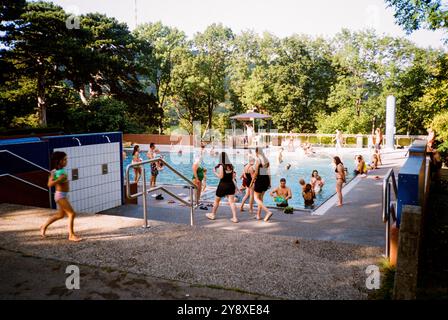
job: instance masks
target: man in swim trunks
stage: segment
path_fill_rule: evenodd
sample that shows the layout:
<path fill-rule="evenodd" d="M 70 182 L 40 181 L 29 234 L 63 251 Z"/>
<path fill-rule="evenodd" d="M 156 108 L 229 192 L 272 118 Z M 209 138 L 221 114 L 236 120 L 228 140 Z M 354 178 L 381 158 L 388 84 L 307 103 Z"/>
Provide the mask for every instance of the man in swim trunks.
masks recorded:
<path fill-rule="evenodd" d="M 292 193 L 290 188 L 286 186 L 286 179 L 281 177 L 280 181 L 280 185 L 272 191 L 270 193 L 271 197 L 274 197 L 274 201 L 276 202 L 277 207 L 287 207 L 288 205 L 288 200 L 292 198 Z"/>

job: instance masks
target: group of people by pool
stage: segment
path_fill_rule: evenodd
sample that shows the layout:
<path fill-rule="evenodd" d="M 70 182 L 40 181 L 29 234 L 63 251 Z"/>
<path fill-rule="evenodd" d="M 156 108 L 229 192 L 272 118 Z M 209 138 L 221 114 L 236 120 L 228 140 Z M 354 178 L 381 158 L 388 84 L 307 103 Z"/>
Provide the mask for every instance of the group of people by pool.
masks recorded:
<path fill-rule="evenodd" d="M 240 212 L 244 211 L 245 204 L 249 199 L 249 213 L 254 214 L 254 201 L 257 205 L 255 219 L 268 222 L 274 213 L 265 205 L 263 200 L 266 193 L 271 187 L 270 163 L 262 148 L 257 147 L 254 154 L 250 154 L 241 174 L 242 186 L 238 187 L 236 171 L 226 152 L 219 152 L 212 149 L 209 154 L 220 157 L 218 163 L 213 169 L 213 173 L 219 179 L 212 211 L 206 214 L 207 219 L 215 220 L 222 198 L 227 198 L 232 212 L 231 222 L 239 223 L 236 207 L 235 194 L 245 192 L 240 205 Z M 40 228 L 41 236 L 45 237 L 48 226 L 66 216 L 69 216 L 69 241 L 81 241 L 74 231 L 74 220 L 76 215 L 68 199 L 69 185 L 68 176 L 64 168 L 67 164 L 67 155 L 63 152 L 54 152 L 51 157 L 51 171 L 48 182 L 48 187 L 55 187 L 56 191 L 54 198 L 58 206 L 58 212 L 48 219 Z M 309 208 L 313 206 L 317 194 L 322 190 L 325 182 L 319 175 L 318 171 L 314 170 L 308 183 L 303 179 L 299 180 L 305 207 Z M 201 194 L 206 187 L 206 178 L 207 170 L 201 161 L 205 151 L 205 145 L 202 145 L 200 154 L 192 164 L 192 181 L 197 187 L 196 202 L 199 206 Z M 377 129 L 375 137 L 375 150 L 370 164 L 366 165 L 364 158 L 360 155 L 355 156 L 355 174 L 366 174 L 368 170 L 376 169 L 381 162 L 380 152 L 382 140 L 381 130 Z M 269 193 L 278 207 L 284 208 L 288 206 L 288 202 L 293 196 L 291 189 L 287 186 L 285 178 L 281 178 L 278 186 L 272 189 Z M 333 163 L 336 182 L 336 191 L 338 199 L 337 207 L 343 205 L 342 187 L 346 180 L 346 170 L 339 156 L 333 156 Z M 158 173 L 165 168 L 163 161 L 153 161 L 151 165 L 151 172 L 150 187 L 155 187 Z M 150 143 L 147 155 L 148 159 L 164 159 L 154 143 Z M 139 145 L 133 145 L 132 163 L 137 164 L 143 161 L 140 155 L 140 149 Z M 138 183 L 142 173 L 142 166 L 133 166 L 134 174 L 134 182 Z M 283 163 L 283 149 L 281 149 L 278 159 L 279 163 Z M 160 201 L 164 197 L 160 194 L 155 197 Z M 337 138 L 339 145 L 342 138 Z M 288 170 L 291 164 L 287 164 L 286 169 Z M 309 145 L 304 148 L 311 150 Z"/>
<path fill-rule="evenodd" d="M 239 208 L 241 212 L 245 211 L 246 202 L 248 202 L 250 214 L 254 214 L 254 203 L 258 204 L 255 216 L 256 220 L 262 220 L 262 213 L 264 213 L 264 221 L 269 221 L 273 214 L 265 204 L 264 199 L 265 194 L 271 187 L 270 163 L 262 148 L 257 147 L 254 154 L 250 153 L 247 162 L 244 166 L 240 176 L 241 186 L 237 182 L 237 173 L 226 152 L 220 153 L 212 148 L 210 154 L 218 157 L 218 163 L 213 169 L 213 173 L 219 180 L 216 192 L 212 211 L 206 215 L 211 221 L 215 219 L 222 198 L 227 198 L 232 212 L 231 222 L 238 223 L 236 207 L 236 195 L 242 196 Z M 201 209 L 208 211 L 208 207 L 200 204 L 201 195 L 207 187 L 207 169 L 202 162 L 205 152 L 205 145 L 201 145 L 201 150 L 198 156 L 193 161 L 191 178 L 196 187 L 196 205 Z M 319 174 L 317 170 L 313 170 L 310 180 L 307 182 L 302 178 L 298 180 L 301 187 L 301 195 L 304 201 L 305 208 L 313 208 L 317 194 L 322 191 L 325 182 Z M 289 206 L 288 202 L 293 196 L 291 189 L 287 185 L 286 178 L 281 178 L 278 186 L 272 189 L 269 193 L 278 208 L 285 208 Z M 342 206 L 342 186 L 346 181 L 346 170 L 339 156 L 334 156 L 333 161 L 336 180 L 336 192 L 338 196 L 338 206 Z M 151 163 L 151 172 L 150 187 L 155 187 L 158 174 L 164 168 L 161 161 Z M 160 152 L 156 147 L 154 143 L 150 143 L 147 155 L 148 159 L 153 159 L 161 157 Z M 134 145 L 132 155 L 132 164 L 143 162 L 140 156 L 140 149 L 139 145 Z M 357 156 L 356 160 L 359 164 L 355 169 L 355 174 L 365 172 L 362 156 Z M 134 182 L 138 182 L 141 176 L 141 166 L 134 166 Z M 277 159 L 280 165 L 283 161 L 283 148 L 281 148 Z M 162 194 L 156 196 L 156 200 L 163 200 Z M 286 171 L 290 168 L 291 164 L 286 164 Z"/>
<path fill-rule="evenodd" d="M 219 180 L 216 192 L 212 211 L 206 214 L 206 217 L 211 220 L 215 220 L 222 198 L 227 198 L 232 214 L 231 221 L 235 223 L 239 222 L 237 215 L 236 200 L 236 195 L 240 193 L 245 193 L 239 206 L 241 212 L 245 211 L 246 201 L 249 201 L 249 213 L 254 215 L 254 203 L 258 204 L 255 214 L 255 219 L 267 222 L 271 219 L 273 212 L 264 204 L 264 197 L 266 193 L 272 186 L 271 175 L 270 170 L 271 166 L 269 161 L 262 148 L 256 147 L 254 155 L 250 154 L 247 162 L 244 166 L 241 174 L 239 177 L 242 181 L 241 187 L 238 186 L 237 175 L 235 168 L 226 152 L 221 152 L 219 158 L 219 162 L 213 169 L 213 173 Z M 317 194 L 321 191 L 325 183 L 324 179 L 320 176 L 317 170 L 313 170 L 311 177 L 308 183 L 303 179 L 299 179 L 299 183 L 302 187 L 301 194 L 304 200 L 305 208 L 312 208 Z M 288 202 L 293 196 L 291 188 L 287 186 L 286 179 L 281 177 L 278 186 L 272 189 L 269 193 L 278 208 L 285 208 L 289 206 Z M 203 151 L 194 162 L 192 167 L 193 175 L 193 181 L 197 187 L 196 201 L 198 205 L 201 194 L 206 178 L 205 174 L 206 170 L 202 163 Z M 346 171 L 339 157 L 335 156 L 333 159 L 336 181 L 336 190 L 339 199 L 338 206 L 342 206 L 342 186 L 346 181 Z"/>

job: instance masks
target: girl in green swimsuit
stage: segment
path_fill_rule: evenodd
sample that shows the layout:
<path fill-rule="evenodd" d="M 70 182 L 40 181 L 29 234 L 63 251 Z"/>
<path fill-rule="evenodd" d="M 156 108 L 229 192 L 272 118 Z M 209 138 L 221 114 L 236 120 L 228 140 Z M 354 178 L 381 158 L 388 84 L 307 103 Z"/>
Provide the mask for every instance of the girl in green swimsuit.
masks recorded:
<path fill-rule="evenodd" d="M 199 202 L 203 185 L 204 184 L 205 186 L 205 180 L 206 176 L 205 175 L 206 169 L 203 167 L 202 162 L 202 156 L 199 156 L 193 164 L 192 166 L 193 176 L 192 175 L 193 183 L 197 186 L 196 199 L 196 204 L 199 205 Z"/>

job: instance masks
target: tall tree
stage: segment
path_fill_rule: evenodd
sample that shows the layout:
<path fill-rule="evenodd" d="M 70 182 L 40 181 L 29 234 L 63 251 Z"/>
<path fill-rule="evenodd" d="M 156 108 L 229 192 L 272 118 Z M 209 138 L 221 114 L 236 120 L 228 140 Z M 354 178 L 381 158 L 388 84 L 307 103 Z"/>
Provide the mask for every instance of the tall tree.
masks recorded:
<path fill-rule="evenodd" d="M 186 37 L 184 32 L 178 30 L 164 25 L 160 22 L 139 25 L 134 31 L 136 38 L 151 45 L 153 49 L 153 54 L 140 55 L 138 58 L 138 63 L 143 70 L 140 79 L 155 97 L 155 103 L 159 109 L 166 109 L 167 105 L 167 100 L 172 92 L 171 88 L 172 76 L 175 63 L 178 57 L 188 50 Z M 161 111 L 157 120 L 160 134 L 163 132 L 164 122 L 163 124 L 164 117 Z"/>
<path fill-rule="evenodd" d="M 2 36 L 2 42 L 7 48 L 2 50 L 2 58 L 6 61 L 14 66 L 15 71 L 14 76 L 18 78 L 23 76 L 36 79 L 37 113 L 40 126 L 47 126 L 47 95 L 48 87 L 53 85 L 64 78 L 68 66 L 66 56 L 72 50 L 76 50 L 77 46 L 74 42 L 69 40 L 73 33 L 79 33 L 76 29 L 69 30 L 66 26 L 66 21 L 69 16 L 63 11 L 61 7 L 45 2 L 29 2 L 23 9 L 19 17 L 13 21 L 8 21 L 4 23 L 10 27 Z"/>
<path fill-rule="evenodd" d="M 205 85 L 203 89 L 205 90 L 205 101 L 207 108 L 206 114 L 207 118 L 206 130 L 211 128 L 212 124 L 214 110 L 219 104 L 225 100 L 225 96 L 228 86 L 228 81 L 226 72 L 228 67 L 232 41 L 234 37 L 232 30 L 220 24 L 212 24 L 202 33 L 197 33 L 194 37 L 193 41 L 194 47 L 194 53 L 197 57 L 201 80 Z"/>

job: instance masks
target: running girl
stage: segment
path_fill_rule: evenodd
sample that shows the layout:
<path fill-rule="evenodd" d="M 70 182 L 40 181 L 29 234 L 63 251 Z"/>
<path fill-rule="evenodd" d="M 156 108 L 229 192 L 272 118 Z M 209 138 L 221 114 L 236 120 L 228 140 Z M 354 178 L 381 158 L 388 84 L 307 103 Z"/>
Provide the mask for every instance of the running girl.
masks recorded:
<path fill-rule="evenodd" d="M 67 155 L 63 152 L 56 151 L 52 154 L 51 161 L 51 166 L 52 170 L 49 177 L 48 184 L 48 188 L 55 187 L 56 190 L 54 198 L 59 210 L 54 216 L 50 217 L 46 223 L 40 227 L 41 237 L 45 237 L 48 226 L 58 220 L 62 219 L 66 214 L 69 218 L 69 230 L 68 228 L 69 235 L 68 240 L 76 242 L 82 240 L 82 239 L 74 234 L 74 220 L 76 215 L 68 199 L 69 185 L 68 177 L 65 168 L 67 164 Z"/>

